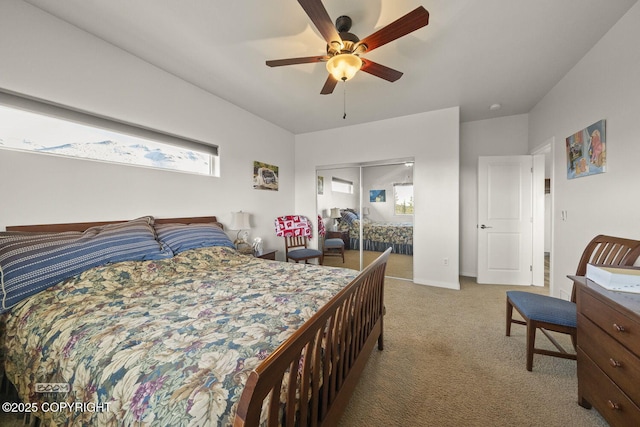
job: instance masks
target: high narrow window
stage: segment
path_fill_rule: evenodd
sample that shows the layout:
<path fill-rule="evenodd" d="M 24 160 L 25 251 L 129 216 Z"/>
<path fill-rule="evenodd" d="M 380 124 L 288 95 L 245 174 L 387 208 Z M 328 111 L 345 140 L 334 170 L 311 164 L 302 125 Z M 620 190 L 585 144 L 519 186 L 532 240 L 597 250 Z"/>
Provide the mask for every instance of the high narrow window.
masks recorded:
<path fill-rule="evenodd" d="M 215 176 L 218 176 L 218 162 L 217 147 L 185 138 L 89 114 L 64 107 L 6 93 L 0 93 L 0 148 L 29 151 L 38 153 L 81 158 Z"/>
<path fill-rule="evenodd" d="M 404 183 L 400 184 L 393 184 L 394 194 L 394 213 L 397 215 L 414 215 L 414 209 L 413 183 Z"/>
<path fill-rule="evenodd" d="M 353 182 L 346 180 L 334 177 L 332 177 L 331 187 L 333 192 L 338 192 L 342 193 L 353 194 Z"/>

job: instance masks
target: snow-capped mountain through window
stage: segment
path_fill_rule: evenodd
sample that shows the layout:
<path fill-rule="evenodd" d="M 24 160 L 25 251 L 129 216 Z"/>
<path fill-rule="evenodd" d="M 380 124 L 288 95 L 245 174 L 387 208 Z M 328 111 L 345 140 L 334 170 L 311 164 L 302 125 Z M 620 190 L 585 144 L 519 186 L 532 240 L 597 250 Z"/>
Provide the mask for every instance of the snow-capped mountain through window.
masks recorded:
<path fill-rule="evenodd" d="M 4 148 L 119 163 L 172 170 L 207 175 L 216 175 L 216 156 L 212 155 L 210 150 L 199 150 L 156 141 L 66 120 L 41 114 L 0 105 L 0 148 Z M 147 130 L 142 132 L 154 134 Z M 125 128 L 130 125 L 120 125 Z M 95 120 L 105 120 L 100 118 Z"/>

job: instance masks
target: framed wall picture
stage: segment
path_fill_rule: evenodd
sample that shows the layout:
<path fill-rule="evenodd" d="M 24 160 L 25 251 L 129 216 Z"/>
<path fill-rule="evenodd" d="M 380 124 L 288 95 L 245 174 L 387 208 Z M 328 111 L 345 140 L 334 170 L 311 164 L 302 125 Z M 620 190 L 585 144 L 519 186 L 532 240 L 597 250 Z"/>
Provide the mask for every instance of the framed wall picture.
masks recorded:
<path fill-rule="evenodd" d="M 270 165 L 262 162 L 254 161 L 253 166 L 253 189 L 278 191 L 278 166 Z"/>
<path fill-rule="evenodd" d="M 370 190 L 370 199 L 369 201 L 373 203 L 376 202 L 386 202 L 386 190 Z"/>
<path fill-rule="evenodd" d="M 318 176 L 317 179 L 317 194 L 319 195 L 323 195 L 324 184 L 324 180 L 323 176 Z"/>
<path fill-rule="evenodd" d="M 603 173 L 606 171 L 606 120 L 601 120 L 566 138 L 567 170 L 567 178 L 570 179 L 585 176 Z"/>

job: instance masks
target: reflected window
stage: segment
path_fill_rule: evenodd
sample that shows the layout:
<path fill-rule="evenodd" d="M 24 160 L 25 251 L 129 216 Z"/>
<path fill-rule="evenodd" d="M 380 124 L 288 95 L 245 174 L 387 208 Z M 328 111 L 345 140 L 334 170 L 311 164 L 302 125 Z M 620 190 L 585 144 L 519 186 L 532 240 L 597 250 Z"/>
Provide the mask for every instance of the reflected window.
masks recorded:
<path fill-rule="evenodd" d="M 413 183 L 404 183 L 400 184 L 393 184 L 394 194 L 394 213 L 397 215 L 414 215 L 414 204 Z"/>
<path fill-rule="evenodd" d="M 353 182 L 346 180 L 334 177 L 332 177 L 331 187 L 333 192 L 337 192 L 349 194 L 353 194 Z"/>

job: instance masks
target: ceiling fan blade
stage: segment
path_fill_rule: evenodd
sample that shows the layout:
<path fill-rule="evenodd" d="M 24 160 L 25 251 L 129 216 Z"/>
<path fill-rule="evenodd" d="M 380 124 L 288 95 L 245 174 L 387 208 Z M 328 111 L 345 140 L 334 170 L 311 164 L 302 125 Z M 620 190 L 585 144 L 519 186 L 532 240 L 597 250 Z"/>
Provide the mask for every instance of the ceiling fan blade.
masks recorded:
<path fill-rule="evenodd" d="M 427 25 L 429 20 L 429 13 L 422 5 L 397 20 L 361 40 L 357 45 L 367 45 L 367 52 L 406 35 L 414 31 Z"/>
<path fill-rule="evenodd" d="M 390 82 L 395 82 L 404 74 L 401 72 L 393 69 L 366 59 L 365 59 L 361 68 L 361 70 L 377 77 L 381 78 Z"/>
<path fill-rule="evenodd" d="M 337 30 L 324 6 L 320 0 L 298 0 L 299 3 L 305 11 L 313 23 L 319 31 L 327 43 L 331 46 L 331 42 L 337 42 L 342 44 L 342 40 Z"/>
<path fill-rule="evenodd" d="M 328 60 L 328 56 L 316 56 L 306 57 L 292 58 L 276 60 L 270 60 L 266 61 L 266 65 L 272 67 L 284 66 L 291 65 L 299 64 L 310 63 L 322 62 Z"/>
<path fill-rule="evenodd" d="M 329 74 L 327 79 L 320 93 L 320 94 L 324 95 L 331 94 L 334 90 L 338 82 L 331 74 Z"/>

